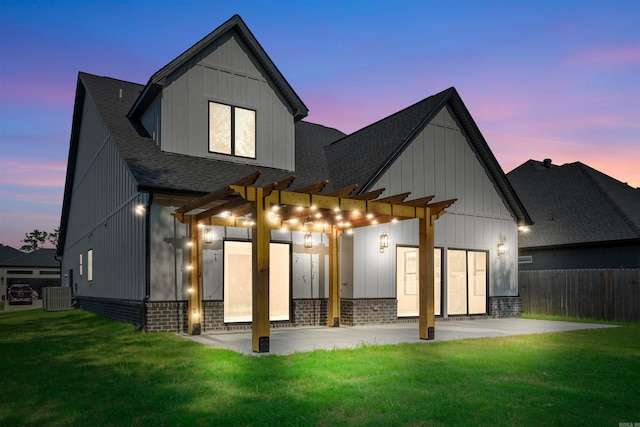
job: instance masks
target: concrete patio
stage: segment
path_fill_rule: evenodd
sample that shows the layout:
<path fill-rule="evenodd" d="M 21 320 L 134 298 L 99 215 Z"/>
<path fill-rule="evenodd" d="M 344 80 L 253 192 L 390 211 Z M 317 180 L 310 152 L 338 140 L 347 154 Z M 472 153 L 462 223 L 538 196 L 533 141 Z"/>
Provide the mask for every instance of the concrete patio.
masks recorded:
<path fill-rule="evenodd" d="M 252 338 L 251 331 L 218 332 L 199 335 L 179 334 L 184 337 L 213 348 L 224 349 L 250 355 L 286 355 L 298 352 L 307 352 L 321 349 L 326 350 L 352 348 L 364 345 L 381 345 L 407 343 L 427 344 L 433 342 L 418 339 L 418 321 L 387 325 L 343 326 L 338 328 L 322 327 L 294 327 L 270 329 L 270 353 L 253 353 L 251 344 Z M 503 319 L 454 320 L 436 321 L 435 341 L 444 341 L 474 338 L 512 336 L 513 335 L 532 334 L 616 327 L 612 325 L 509 318 Z"/>

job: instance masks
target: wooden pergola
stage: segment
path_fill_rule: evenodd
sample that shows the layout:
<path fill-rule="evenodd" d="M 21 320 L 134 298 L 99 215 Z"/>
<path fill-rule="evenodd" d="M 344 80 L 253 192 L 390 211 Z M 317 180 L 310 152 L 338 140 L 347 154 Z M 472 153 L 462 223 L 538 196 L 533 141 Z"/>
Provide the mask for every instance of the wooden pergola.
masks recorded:
<path fill-rule="evenodd" d="M 190 226 L 190 283 L 188 303 L 188 334 L 198 335 L 201 331 L 202 303 L 202 226 L 252 227 L 252 348 L 254 352 L 268 352 L 270 333 L 269 310 L 269 279 L 270 233 L 272 229 L 287 229 L 305 231 L 311 226 L 327 234 L 329 243 L 329 275 L 328 320 L 329 326 L 338 327 L 340 323 L 339 234 L 357 228 L 415 218 L 419 220 L 419 338 L 433 340 L 435 335 L 434 286 L 434 223 L 456 199 L 433 202 L 433 196 L 406 200 L 410 193 L 406 193 L 380 198 L 384 188 L 357 195 L 351 195 L 358 186 L 353 185 L 319 195 L 329 181 L 324 181 L 291 191 L 287 191 L 294 180 L 295 175 L 263 187 L 252 187 L 261 173 L 259 170 L 223 188 L 208 194 L 177 209 L 172 215 L 180 221 Z"/>

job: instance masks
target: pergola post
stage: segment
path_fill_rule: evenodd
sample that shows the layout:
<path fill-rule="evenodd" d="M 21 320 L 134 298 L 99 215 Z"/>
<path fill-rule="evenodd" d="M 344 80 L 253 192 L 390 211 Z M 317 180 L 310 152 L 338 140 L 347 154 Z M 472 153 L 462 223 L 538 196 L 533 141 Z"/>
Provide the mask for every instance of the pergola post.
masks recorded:
<path fill-rule="evenodd" d="M 435 315 L 434 292 L 434 268 L 435 264 L 434 253 L 434 225 L 435 217 L 431 215 L 431 209 L 425 206 L 425 211 L 424 218 L 419 218 L 419 327 L 419 339 L 435 340 Z"/>
<path fill-rule="evenodd" d="M 190 262 L 189 266 L 190 272 L 189 276 L 190 280 L 188 292 L 188 334 L 193 335 L 200 335 L 201 331 L 201 322 L 202 312 L 201 307 L 202 297 L 202 248 L 200 238 L 200 234 L 196 218 L 192 215 L 189 220 L 190 240 Z"/>
<path fill-rule="evenodd" d="M 340 283 L 339 271 L 340 267 L 339 262 L 339 234 L 335 226 L 331 226 L 331 230 L 328 234 L 329 240 L 329 284 L 328 307 L 328 325 L 331 327 L 340 327 Z"/>
<path fill-rule="evenodd" d="M 269 317 L 269 266 L 270 232 L 267 216 L 267 208 L 265 200 L 265 189 L 256 187 L 256 192 L 252 215 L 255 222 L 255 226 L 252 231 L 252 254 L 253 258 L 252 291 L 252 351 L 261 353 L 269 351 L 270 328 Z"/>

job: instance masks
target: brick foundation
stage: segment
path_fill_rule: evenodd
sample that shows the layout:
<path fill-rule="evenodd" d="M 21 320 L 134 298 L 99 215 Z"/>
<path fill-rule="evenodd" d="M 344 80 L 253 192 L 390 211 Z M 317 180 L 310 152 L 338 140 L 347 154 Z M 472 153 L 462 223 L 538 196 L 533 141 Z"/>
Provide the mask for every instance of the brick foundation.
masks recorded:
<path fill-rule="evenodd" d="M 156 332 L 186 332 L 188 324 L 187 317 L 187 302 L 148 302 L 146 305 L 146 317 L 147 321 L 145 327 L 145 331 Z"/>
<path fill-rule="evenodd" d="M 88 311 L 116 320 L 134 324 L 137 328 L 144 326 L 144 304 L 140 301 L 130 301 L 114 299 L 86 297 L 77 296 L 76 299 L 77 307 L 84 310 Z"/>
<path fill-rule="evenodd" d="M 512 296 L 510 297 L 506 296 L 504 297 L 489 297 L 489 315 L 495 318 L 500 318 L 517 317 L 522 315 L 522 298 L 519 296 Z"/>
<path fill-rule="evenodd" d="M 398 322 L 397 311 L 397 303 L 396 299 L 341 299 L 340 304 L 341 316 L 340 323 L 349 326 L 373 324 L 392 324 Z"/>
<path fill-rule="evenodd" d="M 293 301 L 293 318 L 294 326 L 326 326 L 328 323 L 328 299 L 297 299 Z"/>

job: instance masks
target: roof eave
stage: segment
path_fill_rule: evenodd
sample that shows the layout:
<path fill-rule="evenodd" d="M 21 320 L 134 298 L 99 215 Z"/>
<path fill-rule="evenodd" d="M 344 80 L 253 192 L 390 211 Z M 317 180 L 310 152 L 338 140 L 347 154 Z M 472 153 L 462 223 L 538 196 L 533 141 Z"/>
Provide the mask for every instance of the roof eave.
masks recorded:
<path fill-rule="evenodd" d="M 462 124 L 468 136 L 474 140 L 473 142 L 481 158 L 488 168 L 490 173 L 506 199 L 517 218 L 518 225 L 532 225 L 534 223 L 524 205 L 519 198 L 515 190 L 510 183 L 475 122 L 455 88 L 449 100 L 449 102 L 457 116 L 463 120 Z"/>
<path fill-rule="evenodd" d="M 69 149 L 62 208 L 58 242 L 56 253 L 56 257 L 63 257 L 68 223 L 68 219 L 74 178 L 75 174 L 78 144 L 84 101 L 86 93 L 86 88 L 82 80 L 82 73 L 79 72 L 76 89 Z"/>

